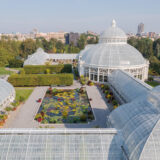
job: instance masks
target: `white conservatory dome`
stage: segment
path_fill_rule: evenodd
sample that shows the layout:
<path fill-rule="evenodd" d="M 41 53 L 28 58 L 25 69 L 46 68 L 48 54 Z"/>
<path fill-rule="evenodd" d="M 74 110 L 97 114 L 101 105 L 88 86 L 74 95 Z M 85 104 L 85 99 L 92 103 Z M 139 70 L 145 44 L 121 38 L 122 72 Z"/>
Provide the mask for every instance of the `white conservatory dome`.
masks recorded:
<path fill-rule="evenodd" d="M 99 77 L 101 79 L 103 78 L 98 76 L 99 72 L 101 72 L 103 77 L 104 76 L 108 76 L 113 70 L 118 69 L 127 70 L 132 73 L 136 73 L 134 75 L 143 80 L 147 79 L 148 75 L 148 69 L 147 69 L 149 64 L 147 60 L 143 58 L 142 54 L 135 48 L 128 44 L 127 43 L 127 37 L 125 33 L 119 28 L 116 25 L 116 23 L 114 19 L 111 26 L 101 34 L 99 39 L 99 43 L 94 45 L 88 46 L 82 51 L 81 52 L 79 58 L 79 69 L 80 75 L 90 76 L 89 77 L 89 79 L 95 81 L 99 81 Z M 89 72 L 97 72 L 96 74 L 92 75 L 89 75 Z M 139 71 L 135 71 L 132 69 L 139 69 Z M 107 79 L 107 77 L 104 78 Z M 104 80 L 101 81 L 104 82 Z M 130 71 L 128 70 L 131 69 Z M 106 75 L 104 74 L 107 73 Z"/>
<path fill-rule="evenodd" d="M 9 83 L 6 81 L 2 79 L 0 79 L 0 110 L 1 110 L 12 102 L 14 101 L 15 97 L 15 90 L 13 86 Z"/>
<path fill-rule="evenodd" d="M 125 33 L 120 29 L 117 26 L 116 28 L 116 23 L 114 19 L 112 22 L 112 26 L 108 29 L 103 32 L 100 36 L 99 43 L 90 47 L 83 54 L 82 58 L 81 58 L 84 63 L 90 65 L 90 66 L 94 66 L 111 67 L 111 68 L 127 66 L 136 65 L 141 65 L 146 63 L 146 61 L 143 57 L 141 53 L 136 49 L 128 44 L 127 43 L 127 37 Z"/>

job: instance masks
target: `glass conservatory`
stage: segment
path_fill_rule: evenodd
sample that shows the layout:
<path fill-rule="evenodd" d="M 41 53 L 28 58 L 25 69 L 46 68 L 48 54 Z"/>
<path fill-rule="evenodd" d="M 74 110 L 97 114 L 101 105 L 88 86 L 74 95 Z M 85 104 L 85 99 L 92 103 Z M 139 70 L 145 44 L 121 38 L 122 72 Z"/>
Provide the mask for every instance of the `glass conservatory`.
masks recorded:
<path fill-rule="evenodd" d="M 80 52 L 79 57 L 79 71 L 80 75 L 84 75 L 85 77 L 89 77 L 89 79 L 95 82 L 107 82 L 108 80 L 108 75 L 112 73 L 115 70 L 120 69 L 125 70 L 125 71 L 130 73 L 136 77 L 144 81 L 148 78 L 148 72 L 149 62 L 145 59 L 143 57 L 141 53 L 136 49 L 128 44 L 127 43 L 127 37 L 125 33 L 119 28 L 116 25 L 116 23 L 114 19 L 112 22 L 112 26 L 101 34 L 100 36 L 99 43 L 94 45 L 87 46 L 84 50 Z"/>
<path fill-rule="evenodd" d="M 104 129 L 4 129 L 0 131 L 0 159 L 5 160 L 3 159 L 10 160 L 23 160 L 21 159 L 30 160 L 87 160 L 108 160 L 106 159 L 113 160 L 121 160 L 121 151 L 117 144 L 115 136 L 118 132 L 114 129 L 108 129 L 110 130 Z"/>
<path fill-rule="evenodd" d="M 132 101 L 136 98 L 147 93 L 148 92 L 152 90 L 152 87 L 138 79 L 132 76 L 128 73 L 124 71 L 120 70 L 116 70 L 111 74 L 109 75 L 108 80 L 110 87 L 118 100 L 123 104 L 123 103 L 127 103 Z"/>
<path fill-rule="evenodd" d="M 27 129 L 0 129 L 0 159 L 12 160 L 13 159 L 19 160 L 23 159 L 30 160 L 34 159 L 51 160 L 71 160 L 69 159 L 78 160 L 82 159 L 93 160 L 138 160 L 159 159 L 160 155 L 160 97 L 160 86 L 154 88 L 150 87 L 143 82 L 134 78 L 133 76 L 121 70 L 115 70 L 109 77 L 109 82 L 112 89 L 116 89 L 116 93 L 123 96 L 125 100 L 122 105 L 110 113 L 109 117 L 106 117 L 107 125 L 111 128 L 99 129 L 50 129 Z"/>
<path fill-rule="evenodd" d="M 78 54 L 74 54 L 73 52 L 73 54 L 59 53 L 58 54 L 52 53 L 49 54 L 45 52 L 44 51 L 42 48 L 38 48 L 36 52 L 31 55 L 30 54 L 24 62 L 24 66 L 27 65 L 45 65 L 47 61 L 48 62 L 53 65 L 61 63 L 59 64 L 62 64 L 73 63 L 78 60 Z"/>
<path fill-rule="evenodd" d="M 10 104 L 10 103 L 14 101 L 15 97 L 15 90 L 13 86 L 9 83 L 6 81 L 2 79 L 0 79 L 0 110 L 3 110 L 3 108 Z"/>
<path fill-rule="evenodd" d="M 118 74 L 116 78 L 120 78 L 120 81 L 115 82 L 115 79 L 111 86 L 117 87 L 117 92 L 119 95 L 121 94 L 126 96 L 126 101 L 128 100 L 129 103 L 125 103 L 112 112 L 109 116 L 108 120 L 108 125 L 117 129 L 120 130 L 121 134 L 119 134 L 123 142 L 122 148 L 124 152 L 124 157 L 133 160 L 138 160 L 157 159 L 160 155 L 160 140 L 159 136 L 160 132 L 160 95 L 160 87 L 150 88 L 141 82 L 141 85 L 138 81 L 134 83 L 130 83 L 130 78 L 126 78 L 125 74 Z"/>

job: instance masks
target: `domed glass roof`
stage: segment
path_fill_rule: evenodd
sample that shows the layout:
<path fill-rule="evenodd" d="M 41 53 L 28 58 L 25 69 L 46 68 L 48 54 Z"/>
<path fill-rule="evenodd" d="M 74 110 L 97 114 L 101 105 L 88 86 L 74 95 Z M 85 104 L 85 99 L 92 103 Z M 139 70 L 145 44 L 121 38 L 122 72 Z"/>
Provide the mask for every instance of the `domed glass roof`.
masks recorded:
<path fill-rule="evenodd" d="M 38 48 L 40 49 L 36 49 L 38 50 L 33 54 L 29 56 L 28 55 L 28 59 L 24 62 L 24 65 L 44 65 L 47 59 L 49 59 L 49 55 L 48 54 L 44 52 L 42 48 Z"/>
<path fill-rule="evenodd" d="M 95 45 L 88 49 L 83 54 L 81 59 L 88 65 L 95 66 L 110 67 L 117 68 L 115 67 L 138 65 L 146 64 L 146 60 L 142 57 L 141 53 L 133 47 L 127 44 L 108 44 L 100 43 L 96 45 Z"/>
<path fill-rule="evenodd" d="M 108 29 L 101 33 L 103 34 L 100 35 L 100 39 L 99 42 L 102 43 L 127 43 L 127 37 L 124 31 L 117 27 L 116 25 L 116 21 L 114 20 L 113 19 L 111 27 L 108 28 Z"/>
<path fill-rule="evenodd" d="M 98 66 L 115 68 L 119 67 L 119 68 L 127 66 L 138 65 L 146 64 L 147 62 L 143 57 L 141 53 L 136 49 L 128 44 L 127 43 L 127 37 L 123 31 L 117 27 L 116 28 L 116 23 L 113 19 L 112 24 L 112 26 L 101 34 L 99 43 L 95 45 L 93 45 L 82 51 L 83 54 L 80 54 L 82 62 L 83 60 L 84 62 L 84 64 L 92 66 Z"/>
<path fill-rule="evenodd" d="M 6 99 L 7 101 L 7 98 L 13 94 L 15 94 L 15 92 L 14 88 L 11 84 L 6 81 L 2 79 L 0 79 L 0 105 L 2 105 L 3 104 Z"/>

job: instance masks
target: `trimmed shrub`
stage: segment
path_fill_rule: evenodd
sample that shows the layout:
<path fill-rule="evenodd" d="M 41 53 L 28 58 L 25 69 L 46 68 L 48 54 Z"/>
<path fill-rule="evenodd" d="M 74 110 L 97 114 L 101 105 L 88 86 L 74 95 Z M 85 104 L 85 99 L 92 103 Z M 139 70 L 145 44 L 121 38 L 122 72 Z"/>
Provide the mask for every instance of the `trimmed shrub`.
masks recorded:
<path fill-rule="evenodd" d="M 13 86 L 17 87 L 20 86 L 18 87 L 29 86 L 41 86 L 58 85 L 66 85 L 68 86 L 73 84 L 73 74 L 45 74 L 47 75 L 41 74 L 38 75 L 34 74 L 30 74 L 26 75 L 11 75 L 8 79 L 8 80 Z"/>
<path fill-rule="evenodd" d="M 70 64 L 60 64 L 56 65 L 34 65 L 36 66 L 32 65 L 25 65 L 24 68 L 26 74 L 46 74 L 46 71 L 49 70 L 50 72 L 50 74 L 57 73 L 72 73 L 72 65 Z M 48 75 L 48 72 L 47 73 Z"/>
<path fill-rule="evenodd" d="M 23 68 L 20 72 L 20 74 L 24 75 L 25 74 L 25 70 Z"/>
<path fill-rule="evenodd" d="M 50 74 L 50 69 L 46 69 L 45 72 L 45 74 Z"/>

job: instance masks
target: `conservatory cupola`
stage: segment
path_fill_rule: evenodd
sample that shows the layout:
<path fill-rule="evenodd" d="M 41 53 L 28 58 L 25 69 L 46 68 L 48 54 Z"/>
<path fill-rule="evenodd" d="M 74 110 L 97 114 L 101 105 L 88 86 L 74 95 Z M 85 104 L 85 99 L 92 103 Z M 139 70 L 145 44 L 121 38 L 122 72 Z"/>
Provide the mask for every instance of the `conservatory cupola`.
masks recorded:
<path fill-rule="evenodd" d="M 122 30 L 116 26 L 116 21 L 114 20 L 112 20 L 111 27 L 110 27 L 101 34 L 100 37 L 99 43 L 111 43 L 122 44 L 127 43 L 127 37 L 125 33 L 122 31 L 124 30 Z"/>

